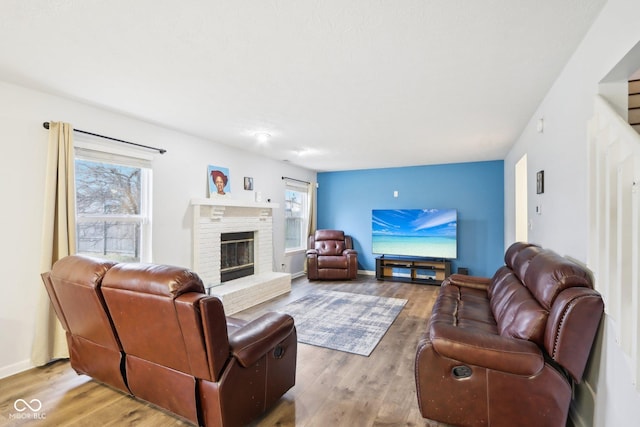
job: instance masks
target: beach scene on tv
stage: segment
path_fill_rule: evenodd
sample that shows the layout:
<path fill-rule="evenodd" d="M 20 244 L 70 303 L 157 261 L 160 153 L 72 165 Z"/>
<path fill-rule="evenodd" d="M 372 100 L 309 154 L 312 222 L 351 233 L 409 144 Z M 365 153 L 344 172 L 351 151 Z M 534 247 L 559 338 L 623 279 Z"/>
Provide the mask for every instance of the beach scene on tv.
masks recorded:
<path fill-rule="evenodd" d="M 436 258 L 453 259 L 457 258 L 457 209 L 382 209 L 380 210 L 372 210 L 372 252 L 376 254 Z"/>

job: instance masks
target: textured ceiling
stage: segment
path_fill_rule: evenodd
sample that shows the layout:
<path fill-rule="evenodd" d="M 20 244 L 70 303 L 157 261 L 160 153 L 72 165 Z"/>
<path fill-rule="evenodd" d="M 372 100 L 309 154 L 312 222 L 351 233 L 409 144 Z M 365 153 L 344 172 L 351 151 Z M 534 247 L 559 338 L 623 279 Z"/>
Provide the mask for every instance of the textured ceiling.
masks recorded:
<path fill-rule="evenodd" d="M 0 19 L 0 80 L 71 98 L 220 143 L 256 152 L 318 171 L 373 168 L 502 159 L 520 133 L 602 7 L 606 0 L 325 0 L 321 1 L 221 0 L 2 0 Z M 261 131 L 273 136 L 266 144 L 257 143 L 254 134 Z"/>

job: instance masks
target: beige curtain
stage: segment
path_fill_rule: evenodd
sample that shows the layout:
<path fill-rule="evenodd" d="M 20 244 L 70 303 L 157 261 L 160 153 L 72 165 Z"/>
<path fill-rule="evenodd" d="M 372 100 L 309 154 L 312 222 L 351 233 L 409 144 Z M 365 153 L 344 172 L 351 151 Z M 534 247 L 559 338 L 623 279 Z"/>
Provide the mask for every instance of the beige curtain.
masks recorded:
<path fill-rule="evenodd" d="M 315 233 L 316 229 L 315 205 L 316 201 L 316 184 L 312 183 L 307 184 L 308 208 L 308 218 L 307 237 Z M 306 256 L 303 267 L 303 270 L 306 274 L 307 268 Z M 306 241 L 304 245 L 307 245 Z"/>
<path fill-rule="evenodd" d="M 313 183 L 309 183 L 307 187 L 308 203 L 308 219 L 309 217 L 308 225 L 308 229 L 307 236 L 312 235 L 316 230 L 315 208 L 316 198 L 316 185 Z"/>
<path fill-rule="evenodd" d="M 43 245 L 41 263 L 41 272 L 49 271 L 54 263 L 59 259 L 76 252 L 74 156 L 73 149 L 73 128 L 69 123 L 50 122 L 45 185 L 44 193 L 45 197 L 43 225 Z M 45 364 L 55 359 L 68 357 L 67 345 L 64 331 L 54 312 L 44 285 L 40 282 L 38 307 L 32 351 L 32 365 L 39 366 Z"/>

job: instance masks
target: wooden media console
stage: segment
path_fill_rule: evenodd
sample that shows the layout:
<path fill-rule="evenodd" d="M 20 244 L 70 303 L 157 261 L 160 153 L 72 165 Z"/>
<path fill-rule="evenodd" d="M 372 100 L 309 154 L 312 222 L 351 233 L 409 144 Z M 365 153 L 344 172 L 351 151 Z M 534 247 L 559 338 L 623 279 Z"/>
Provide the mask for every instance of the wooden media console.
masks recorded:
<path fill-rule="evenodd" d="M 376 278 L 380 280 L 403 281 L 422 284 L 438 285 L 451 274 L 451 262 L 447 260 L 438 260 L 424 259 L 412 257 L 389 257 L 381 256 L 376 258 Z M 431 273 L 426 277 L 422 273 Z"/>

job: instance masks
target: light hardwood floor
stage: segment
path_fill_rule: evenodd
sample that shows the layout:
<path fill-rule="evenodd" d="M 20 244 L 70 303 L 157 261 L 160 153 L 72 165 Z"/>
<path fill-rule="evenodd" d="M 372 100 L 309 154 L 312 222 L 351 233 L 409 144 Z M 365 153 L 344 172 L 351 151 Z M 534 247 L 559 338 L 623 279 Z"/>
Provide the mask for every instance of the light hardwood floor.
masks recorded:
<path fill-rule="evenodd" d="M 267 311 L 273 311 L 317 288 L 408 299 L 406 305 L 371 355 L 366 357 L 298 343 L 297 375 L 295 384 L 271 410 L 254 422 L 252 426 L 426 426 L 435 427 L 444 425 L 424 420 L 420 415 L 417 403 L 414 376 L 414 360 L 417 342 L 424 329 L 439 288 L 434 286 L 382 281 L 368 276 L 360 276 L 357 280 L 342 282 L 310 282 L 303 278 L 294 279 L 290 293 L 244 311 L 233 316 L 251 319 Z M 77 375 L 65 360 L 42 368 L 37 368 L 0 380 L 0 425 L 20 426 L 24 425 L 45 426 L 187 426 L 191 424 L 148 404 L 98 383 L 83 375 Z M 41 401 L 40 420 L 17 419 L 14 404 L 17 399 Z"/>

